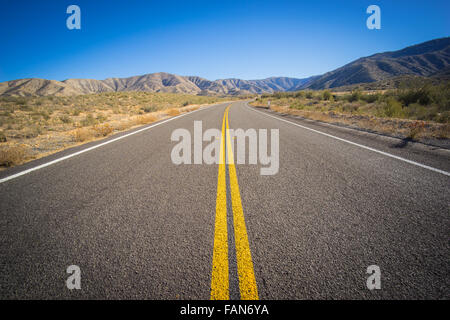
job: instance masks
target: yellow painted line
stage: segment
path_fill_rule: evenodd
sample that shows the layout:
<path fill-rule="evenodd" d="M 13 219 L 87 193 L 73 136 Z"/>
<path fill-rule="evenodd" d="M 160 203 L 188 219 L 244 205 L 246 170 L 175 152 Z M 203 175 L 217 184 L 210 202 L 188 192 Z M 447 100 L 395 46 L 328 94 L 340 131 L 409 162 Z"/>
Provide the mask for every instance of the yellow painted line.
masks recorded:
<path fill-rule="evenodd" d="M 226 186 L 225 147 L 225 113 L 224 113 L 222 125 L 222 133 L 220 145 L 220 157 L 218 173 L 217 195 L 216 202 L 215 232 L 213 254 L 213 261 L 211 283 L 211 300 L 229 300 L 229 279 L 228 256 L 228 244 L 227 221 Z"/>
<path fill-rule="evenodd" d="M 229 123 L 228 118 L 229 106 L 226 110 L 226 132 L 227 138 L 226 142 L 228 161 L 228 165 L 230 181 L 230 187 L 234 224 L 235 235 L 236 253 L 241 300 L 258 300 L 258 294 L 250 248 L 249 245 L 247 232 L 243 210 L 238 182 L 237 177 L 231 141 L 229 131 Z"/>

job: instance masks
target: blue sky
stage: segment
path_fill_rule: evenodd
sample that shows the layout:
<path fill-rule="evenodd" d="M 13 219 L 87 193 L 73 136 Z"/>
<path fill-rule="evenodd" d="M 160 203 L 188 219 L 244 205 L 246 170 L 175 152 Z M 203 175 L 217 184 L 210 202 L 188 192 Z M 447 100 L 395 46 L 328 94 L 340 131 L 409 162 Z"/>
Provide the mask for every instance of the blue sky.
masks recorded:
<path fill-rule="evenodd" d="M 197 75 L 212 80 L 223 78 L 259 79 L 274 76 L 306 77 L 330 71 L 360 57 L 380 52 L 394 50 L 436 38 L 450 36 L 449 1 L 362 0 L 334 1 L 317 0 L 313 1 L 215 0 L 204 1 L 102 0 L 27 0 L 0 0 L 0 81 L 32 77 L 60 80 L 71 78 L 85 78 L 102 79 L 110 77 L 122 77 L 163 71 L 183 75 Z M 366 25 L 366 9 L 371 3 L 381 7 L 381 30 L 367 30 Z M 68 30 L 66 26 L 66 9 L 71 3 L 81 7 L 81 30 Z"/>

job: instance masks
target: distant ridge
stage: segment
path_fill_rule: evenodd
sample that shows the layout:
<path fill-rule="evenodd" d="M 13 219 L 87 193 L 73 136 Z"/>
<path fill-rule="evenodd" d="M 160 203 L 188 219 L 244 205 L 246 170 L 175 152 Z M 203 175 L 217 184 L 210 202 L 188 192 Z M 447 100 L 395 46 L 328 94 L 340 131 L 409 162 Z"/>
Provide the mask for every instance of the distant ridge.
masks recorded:
<path fill-rule="evenodd" d="M 433 40 L 416 45 L 408 47 L 398 51 L 379 53 L 371 56 L 358 59 L 340 68 L 325 74 L 311 82 L 303 88 L 318 89 L 332 88 L 351 85 L 361 83 L 368 83 L 387 79 L 403 75 L 411 75 L 428 77 L 450 67 L 450 37 Z"/>
<path fill-rule="evenodd" d="M 299 79 L 283 77 L 274 77 L 262 80 L 253 80 L 227 79 L 212 81 L 196 76 L 181 76 L 162 72 L 124 78 L 109 78 L 104 80 L 84 79 L 70 79 L 62 81 L 39 79 L 38 78 L 14 80 L 0 83 L 0 95 L 10 95 L 25 96 L 36 95 L 40 96 L 53 95 L 76 95 L 106 92 L 135 91 L 180 93 L 200 95 L 232 95 L 268 93 L 278 91 L 288 91 L 296 87 L 301 84 L 307 83 L 309 79 Z"/>
<path fill-rule="evenodd" d="M 0 83 L 0 95 L 7 96 L 36 96 L 58 95 L 62 96 L 88 94 L 106 92 L 135 91 L 180 93 L 200 95 L 234 95 L 272 93 L 279 91 L 294 91 L 304 89 L 321 89 L 341 87 L 364 83 L 370 83 L 394 78 L 405 75 L 428 77 L 433 77 L 437 74 L 448 75 L 450 66 L 450 37 L 425 42 L 396 51 L 375 54 L 371 56 L 358 59 L 342 67 L 322 75 L 302 79 L 283 77 L 272 77 L 260 80 L 222 79 L 212 81 L 196 76 L 181 76 L 162 72 L 124 78 L 109 78 L 104 80 L 84 79 L 70 79 L 62 81 L 39 79 L 35 78 L 14 80 Z"/>

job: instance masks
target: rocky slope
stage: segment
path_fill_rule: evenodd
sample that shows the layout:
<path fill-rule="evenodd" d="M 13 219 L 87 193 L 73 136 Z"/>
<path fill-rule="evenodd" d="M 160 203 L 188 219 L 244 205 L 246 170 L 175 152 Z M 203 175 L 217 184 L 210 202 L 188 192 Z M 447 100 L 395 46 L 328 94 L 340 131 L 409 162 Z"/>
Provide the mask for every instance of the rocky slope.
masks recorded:
<path fill-rule="evenodd" d="M 450 65 L 450 37 L 425 42 L 397 51 L 381 53 L 359 59 L 333 71 L 320 76 L 315 76 L 303 79 L 283 77 L 275 77 L 259 80 L 223 79 L 212 81 L 196 76 L 181 76 L 163 72 L 125 78 L 109 78 L 104 80 L 84 79 L 70 79 L 62 81 L 39 79 L 26 79 L 14 80 L 0 83 L 0 95 L 27 96 L 35 95 L 39 96 L 54 95 L 76 95 L 106 92 L 131 91 L 165 92 L 201 95 L 230 95 L 270 93 L 278 91 L 294 91 L 304 89 L 320 89 L 342 87 L 362 83 L 371 83 L 406 75 L 428 77 L 444 72 L 448 73 Z"/>

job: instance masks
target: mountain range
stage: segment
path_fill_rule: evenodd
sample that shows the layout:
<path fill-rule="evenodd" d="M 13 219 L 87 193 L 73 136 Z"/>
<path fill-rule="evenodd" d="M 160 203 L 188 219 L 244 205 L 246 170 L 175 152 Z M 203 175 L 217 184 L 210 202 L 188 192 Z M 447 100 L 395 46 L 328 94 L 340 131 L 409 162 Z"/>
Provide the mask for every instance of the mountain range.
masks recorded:
<path fill-rule="evenodd" d="M 427 77 L 442 73 L 447 73 L 450 68 L 450 36 L 425 42 L 396 51 L 380 53 L 358 59 L 333 71 L 317 76 L 301 79 L 285 77 L 275 77 L 259 80 L 223 79 L 212 81 L 196 76 L 182 76 L 163 72 L 125 78 L 109 78 L 104 80 L 86 79 L 69 79 L 61 81 L 33 78 L 8 81 L 0 83 L 0 95 L 9 96 L 20 96 L 75 95 L 108 92 L 133 91 L 164 92 L 181 93 L 203 95 L 231 95 L 271 93 L 279 91 L 293 91 L 305 89 L 324 89 L 380 81 L 404 75 Z"/>

